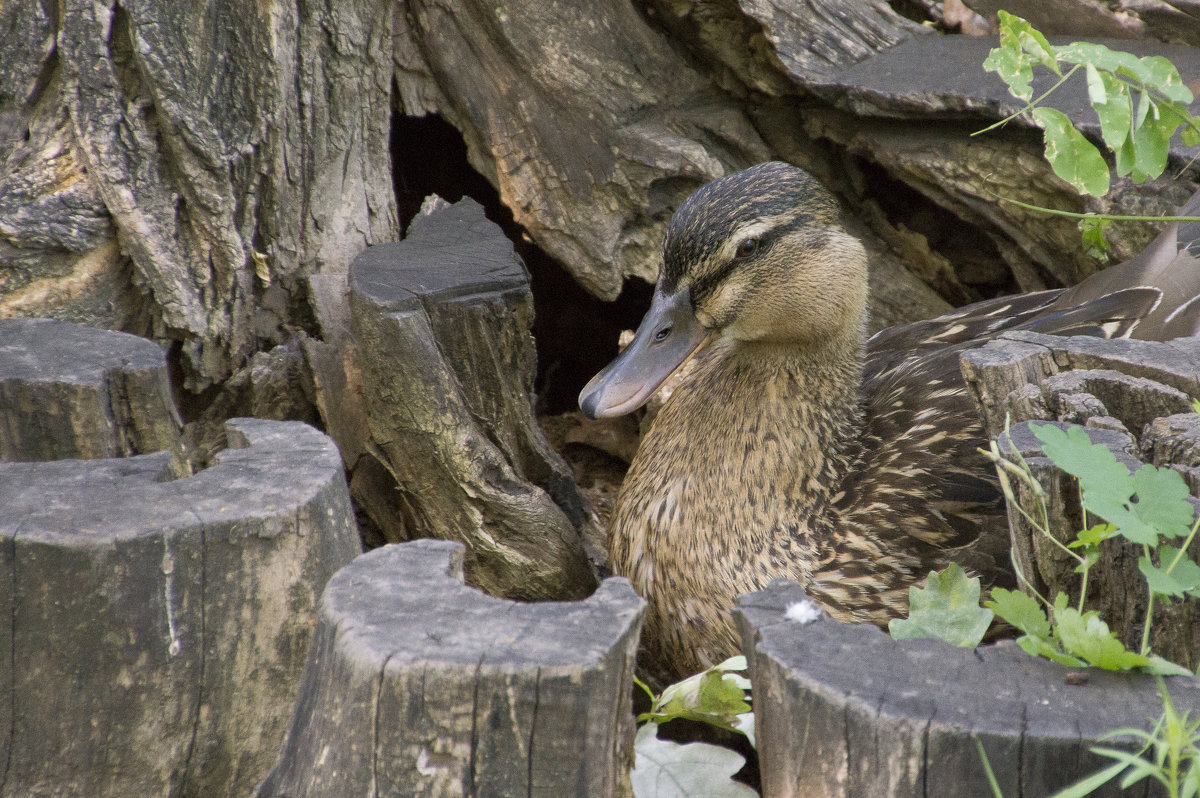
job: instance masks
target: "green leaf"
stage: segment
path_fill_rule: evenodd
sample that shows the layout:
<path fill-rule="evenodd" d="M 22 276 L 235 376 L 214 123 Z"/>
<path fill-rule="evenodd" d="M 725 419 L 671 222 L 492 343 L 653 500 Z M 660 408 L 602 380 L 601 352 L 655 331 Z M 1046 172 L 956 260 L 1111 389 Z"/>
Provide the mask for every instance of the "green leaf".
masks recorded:
<path fill-rule="evenodd" d="M 1190 104 L 1194 98 L 1192 92 L 1183 82 L 1174 64 L 1168 59 L 1162 56 L 1147 56 L 1137 59 L 1139 77 L 1141 81 L 1167 98 L 1175 102 L 1186 104 Z"/>
<path fill-rule="evenodd" d="M 1111 219 L 1105 218 L 1083 218 L 1078 221 L 1078 227 L 1082 234 L 1082 243 L 1087 254 L 1103 263 L 1109 260 L 1109 252 L 1111 246 L 1106 236 L 1106 231 L 1111 225 Z"/>
<path fill-rule="evenodd" d="M 1115 79 L 1111 74 L 1098 72 L 1089 63 L 1088 69 L 1089 93 L 1093 107 L 1100 121 L 1102 138 L 1110 149 L 1115 151 L 1131 136 L 1132 112 L 1132 105 L 1130 93 L 1127 85 Z M 1100 85 L 1096 92 L 1092 91 L 1093 73 L 1095 73 L 1095 82 Z"/>
<path fill-rule="evenodd" d="M 1008 42 L 1002 41 L 1002 46 L 992 49 L 982 65 L 986 71 L 995 72 L 1009 87 L 1011 94 L 1027 102 L 1031 100 L 1033 95 L 1031 86 L 1032 70 L 1029 61 L 1021 51 L 1019 44 L 1015 41 Z"/>
<path fill-rule="evenodd" d="M 1200 588 L 1200 566 L 1184 553 L 1179 559 L 1170 572 L 1171 577 L 1181 586 L 1184 591 L 1190 591 Z M 1168 545 L 1163 545 L 1158 548 L 1159 560 L 1166 567 L 1170 567 L 1170 563 L 1179 555 L 1179 549 Z"/>
<path fill-rule="evenodd" d="M 1031 656 L 1045 658 L 1069 667 L 1085 667 L 1087 663 L 1062 651 L 1061 647 L 1052 641 L 1027 635 L 1017 638 L 1017 645 Z"/>
<path fill-rule="evenodd" d="M 952 563 L 939 573 L 932 572 L 926 577 L 924 590 L 911 586 L 909 593 L 909 617 L 905 619 L 893 619 L 889 624 L 889 632 L 894 639 L 921 637 L 937 637 L 959 647 L 974 647 L 980 642 L 994 616 L 991 610 L 980 607 L 980 580 L 976 577 L 968 578 L 959 565 Z"/>
<path fill-rule="evenodd" d="M 1188 500 L 1190 492 L 1181 475 L 1176 470 L 1145 464 L 1133 474 L 1133 483 L 1137 498 L 1132 510 L 1143 521 L 1157 529 L 1160 534 L 1169 537 L 1181 537 L 1189 532 L 1194 516 L 1192 505 Z"/>
<path fill-rule="evenodd" d="M 1190 126 L 1184 128 L 1180 135 L 1181 140 L 1184 145 L 1190 147 L 1200 145 L 1200 133 L 1194 128 Z"/>
<path fill-rule="evenodd" d="M 1129 502 L 1135 490 L 1133 480 L 1126 467 L 1118 462 L 1112 452 L 1103 444 L 1093 444 L 1084 429 L 1078 426 L 1071 426 L 1064 430 L 1052 424 L 1029 424 L 1033 433 L 1043 444 L 1043 452 L 1057 467 L 1079 479 L 1083 489 L 1107 492 L 1116 501 Z"/>
<path fill-rule="evenodd" d="M 1118 176 L 1130 175 L 1134 171 L 1135 157 L 1135 153 L 1133 141 L 1131 136 L 1127 136 L 1120 146 L 1115 152 L 1115 171 Z M 1134 182 L 1142 182 L 1146 179 L 1142 176 L 1141 181 Z"/>
<path fill-rule="evenodd" d="M 1006 12 L 998 14 L 1001 38 L 1002 42 L 1015 40 L 1023 51 L 1041 64 L 1061 76 L 1054 47 L 1050 45 L 1045 36 L 1024 19 Z"/>
<path fill-rule="evenodd" d="M 1139 669 L 1143 672 L 1151 675 L 1172 676 L 1194 676 L 1191 670 L 1177 664 L 1157 655 L 1151 654 L 1149 658 L 1151 662 Z"/>
<path fill-rule="evenodd" d="M 1168 119 L 1166 114 L 1159 113 L 1155 108 L 1155 112 L 1147 115 L 1143 123 L 1135 127 L 1131 137 L 1134 150 L 1134 174 L 1142 173 L 1152 180 L 1162 174 L 1166 167 L 1170 139 L 1179 125 L 1178 119 Z"/>
<path fill-rule="evenodd" d="M 641 718 L 661 723 L 680 718 L 699 721 L 720 727 L 739 731 L 737 717 L 750 711 L 750 706 L 746 699 L 746 693 L 750 688 L 749 680 L 733 671 L 746 669 L 745 656 L 736 656 L 706 670 L 666 687 L 653 705 L 650 712 L 642 714 Z"/>
<path fill-rule="evenodd" d="M 1050 798 L 1083 798 L 1092 794 L 1100 787 L 1120 774 L 1126 767 L 1124 763 L 1117 763 L 1089 775 L 1066 788 L 1053 794 Z"/>
<path fill-rule="evenodd" d="M 1108 167 L 1098 149 L 1079 132 L 1065 114 L 1053 108 L 1037 107 L 1031 112 L 1035 120 L 1043 129 L 1045 141 L 1045 156 L 1058 176 L 1072 185 L 1078 192 L 1101 196 L 1108 192 L 1110 177 Z"/>
<path fill-rule="evenodd" d="M 1056 607 L 1054 623 L 1058 638 L 1069 653 L 1085 660 L 1092 665 L 1108 670 L 1126 670 L 1150 664 L 1149 658 L 1127 650 L 1096 612 L 1081 613 L 1072 607 Z"/>
<path fill-rule="evenodd" d="M 1072 542 L 1068 546 L 1073 548 L 1082 546 L 1089 547 L 1094 547 L 1113 536 L 1116 530 L 1112 524 L 1102 523 L 1081 531 L 1077 535 L 1077 540 Z"/>
<path fill-rule="evenodd" d="M 1049 638 L 1051 634 L 1051 626 L 1046 614 L 1037 599 L 1022 592 L 997 587 L 990 590 L 990 599 L 984 605 L 1002 619 L 1019 630 L 1034 637 Z"/>
<path fill-rule="evenodd" d="M 639 731 L 635 739 L 635 766 L 629 773 L 635 798 L 748 798 L 757 798 L 757 792 L 745 785 L 732 780 L 732 776 L 743 766 L 745 760 L 741 755 L 727 748 L 700 742 L 681 744 L 660 739 L 656 736 L 657 724 L 648 722 Z"/>
<path fill-rule="evenodd" d="M 1138 568 L 1146 579 L 1147 585 L 1152 592 L 1161 596 L 1172 597 L 1182 596 L 1189 588 L 1182 585 L 1167 571 L 1154 565 L 1150 559 L 1144 555 L 1138 558 Z"/>

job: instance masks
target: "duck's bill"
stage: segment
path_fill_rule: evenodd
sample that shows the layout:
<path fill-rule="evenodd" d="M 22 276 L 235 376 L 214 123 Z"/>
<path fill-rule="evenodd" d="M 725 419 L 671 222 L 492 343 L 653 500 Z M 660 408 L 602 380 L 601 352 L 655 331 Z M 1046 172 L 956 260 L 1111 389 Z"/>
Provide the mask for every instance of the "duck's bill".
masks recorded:
<path fill-rule="evenodd" d="M 642 406 L 659 387 L 681 367 L 707 342 L 710 331 L 698 321 L 692 308 L 689 289 L 684 289 L 666 296 L 660 288 L 656 288 L 651 306 L 641 323 L 632 342 L 616 359 L 589 381 L 580 394 L 579 405 L 588 418 L 614 417 L 631 412 Z"/>

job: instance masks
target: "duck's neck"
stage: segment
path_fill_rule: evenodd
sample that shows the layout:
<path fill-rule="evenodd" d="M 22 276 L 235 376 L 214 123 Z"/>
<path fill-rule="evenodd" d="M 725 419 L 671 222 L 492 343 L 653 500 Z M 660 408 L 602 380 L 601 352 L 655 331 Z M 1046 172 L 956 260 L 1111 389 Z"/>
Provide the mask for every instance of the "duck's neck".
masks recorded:
<path fill-rule="evenodd" d="M 864 334 L 858 329 L 851 334 L 817 344 L 799 345 L 792 342 L 720 341 L 694 377 L 698 381 L 690 395 L 679 410 L 698 417 L 708 417 L 713 426 L 710 432 L 717 440 L 727 439 L 732 429 L 741 432 L 735 437 L 749 444 L 744 452 L 725 453 L 764 484 L 774 484 L 794 494 L 783 498 L 811 507 L 840 488 L 863 426 L 859 398 L 864 356 Z"/>

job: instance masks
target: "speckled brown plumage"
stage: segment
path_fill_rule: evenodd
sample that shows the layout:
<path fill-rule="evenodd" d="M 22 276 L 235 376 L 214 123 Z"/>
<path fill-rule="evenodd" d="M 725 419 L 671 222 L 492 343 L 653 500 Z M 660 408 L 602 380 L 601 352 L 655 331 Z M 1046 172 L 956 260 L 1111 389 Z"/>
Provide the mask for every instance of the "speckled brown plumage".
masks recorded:
<path fill-rule="evenodd" d="M 837 619 L 882 624 L 906 611 L 910 585 L 955 560 L 991 584 L 1011 583 L 1006 523 L 993 472 L 977 450 L 986 441 L 959 374 L 958 354 L 1007 329 L 1124 335 L 1141 320 L 1152 333 L 1196 330 L 1196 307 L 1167 316 L 1200 291 L 1200 264 L 1171 239 L 1153 256 L 1123 265 L 1096 285 L 983 302 L 931 321 L 891 328 L 865 341 L 867 282 L 864 250 L 840 225 L 836 201 L 807 174 L 785 164 L 766 164 L 719 179 L 696 192 L 676 211 L 666 235 L 658 295 L 693 314 L 712 341 L 659 414 L 632 463 L 614 510 L 609 532 L 610 565 L 650 603 L 643 639 L 653 669 L 666 678 L 679 677 L 720 661 L 741 648 L 728 612 L 736 597 L 781 576 L 796 580 Z M 602 396 L 616 362 L 585 389 L 582 406 L 601 415 L 608 404 L 625 413 L 634 400 Z M 648 356 L 683 324 L 648 318 L 638 333 Z M 1168 308 L 1154 279 L 1187 270 Z"/>

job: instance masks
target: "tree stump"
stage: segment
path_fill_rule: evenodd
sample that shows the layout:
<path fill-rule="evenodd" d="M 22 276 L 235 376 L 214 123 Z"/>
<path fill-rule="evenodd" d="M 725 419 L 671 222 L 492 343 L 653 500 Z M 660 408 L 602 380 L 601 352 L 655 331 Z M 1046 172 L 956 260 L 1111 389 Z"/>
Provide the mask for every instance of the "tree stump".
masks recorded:
<path fill-rule="evenodd" d="M 155 343 L 135 336 L 51 320 L 18 318 L 0 320 L 0 461 L 33 461 L 125 457 L 171 449 L 179 438 L 181 422 L 173 402 L 164 353 Z"/>
<path fill-rule="evenodd" d="M 332 577 L 321 602 L 320 617 L 292 723 L 274 770 L 257 792 L 258 798 L 318 796 L 493 796 L 598 797 L 624 793 L 632 745 L 631 680 L 644 605 L 624 579 L 607 579 L 593 595 L 578 603 L 520 603 L 492 597 L 462 584 L 464 548 L 454 542 L 426 540 L 382 547 L 363 555 Z"/>
<path fill-rule="evenodd" d="M 1085 424 L 1094 443 L 1105 443 L 1132 472 L 1146 462 L 1180 471 L 1195 496 L 1200 494 L 1200 449 L 1200 417 L 1191 410 L 1190 397 L 1200 396 L 1200 338 L 1183 338 L 1165 342 L 1048 336 L 1018 331 L 962 356 L 963 374 L 991 437 L 1001 439 L 1001 452 L 1012 459 L 1020 452 L 1043 488 L 1051 532 L 1060 543 L 1069 543 L 1084 525 L 1076 483 L 1042 455 L 1042 445 L 1022 421 L 1039 420 Z M 1101 559 L 1089 570 L 1087 605 L 1101 610 L 1102 616 L 1130 650 L 1140 648 L 1148 597 L 1137 563 L 1142 547 L 1117 537 L 1101 545 Z M 1080 581 L 1071 558 L 1010 508 L 1009 523 L 1015 565 L 1041 595 L 1052 597 L 1062 590 L 1076 603 Z M 1200 663 L 1200 599 L 1186 598 L 1167 605 L 1156 603 L 1150 641 L 1154 652 L 1194 670 Z M 1017 497 L 1027 511 L 1034 511 L 1035 498 L 1025 486 L 1014 483 Z M 1004 434 L 1006 419 L 1013 425 L 1009 435 Z"/>
<path fill-rule="evenodd" d="M 871 624 L 841 624 L 823 615 L 807 625 L 787 618 L 789 605 L 809 601 L 798 584 L 777 579 L 763 591 L 740 597 L 736 613 L 754 685 L 756 732 L 764 798 L 840 798 L 844 796 L 982 796 L 991 794 L 975 741 L 981 742 L 1004 795 L 1044 796 L 1112 762 L 1087 750 L 1101 735 L 1121 727 L 1145 727 L 1162 712 L 1155 679 L 1142 675 L 1091 670 L 1075 675 L 1066 667 L 1027 655 L 1010 641 L 970 650 L 929 639 L 893 640 Z M 1195 679 L 1169 676 L 1165 681 L 1177 708 L 1200 706 L 1200 687 Z M 1135 790 L 1120 792 L 1112 781 L 1093 796 L 1161 795 L 1147 789 L 1146 779 Z M 1128 738 L 1104 743 L 1135 750 Z"/>
<path fill-rule="evenodd" d="M 61 796 L 246 795 L 264 777 L 279 748 L 299 682 L 320 592 L 331 574 L 358 552 L 357 532 L 336 446 L 307 425 L 242 419 L 227 423 L 228 448 L 218 454 L 212 466 L 191 478 L 168 481 L 170 452 L 120 459 L 0 464 L 0 577 L 7 586 L 0 594 L 0 650 L 0 761 L 8 763 L 0 780 L 0 796 Z"/>
<path fill-rule="evenodd" d="M 536 356 L 530 332 L 533 309 L 525 268 L 500 230 L 485 219 L 479 204 L 466 200 L 415 219 L 404 242 L 367 249 L 351 266 L 351 319 L 360 359 L 371 448 L 399 486 L 401 538 L 434 537 L 464 542 L 467 580 L 495 595 L 531 599 L 583 597 L 593 589 L 596 581 L 585 558 L 580 532 L 587 513 L 566 465 L 548 444 L 533 418 L 531 401 Z"/>

